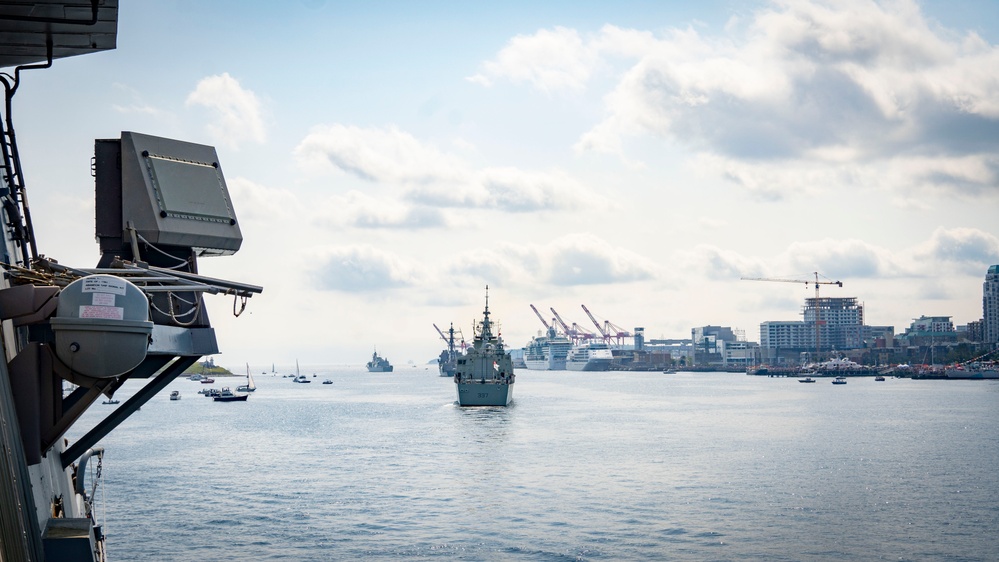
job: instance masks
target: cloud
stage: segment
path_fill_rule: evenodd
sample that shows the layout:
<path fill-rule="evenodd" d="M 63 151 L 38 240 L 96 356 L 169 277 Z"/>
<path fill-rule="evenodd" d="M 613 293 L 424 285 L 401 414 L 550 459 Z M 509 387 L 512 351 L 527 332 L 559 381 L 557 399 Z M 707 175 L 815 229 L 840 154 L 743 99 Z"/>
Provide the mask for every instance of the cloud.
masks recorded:
<path fill-rule="evenodd" d="M 999 263 L 999 238 L 989 233 L 971 228 L 956 228 L 952 229 L 936 228 L 929 240 L 916 251 L 916 259 L 927 260 L 932 260 L 943 265 L 949 269 L 955 268 L 970 275 L 983 274 L 989 266 Z"/>
<path fill-rule="evenodd" d="M 238 176 L 233 178 L 227 178 L 226 182 L 237 216 L 241 221 L 252 220 L 280 221 L 293 220 L 304 215 L 305 209 L 296 196 L 288 190 L 268 187 L 254 182 L 248 179 Z"/>
<path fill-rule="evenodd" d="M 795 242 L 790 245 L 778 261 L 787 264 L 791 271 L 799 271 L 818 272 L 820 276 L 826 276 L 830 279 L 839 280 L 850 278 L 878 278 L 903 276 L 912 273 L 896 262 L 889 250 L 855 239 L 836 240 L 828 239 L 806 242 Z"/>
<path fill-rule="evenodd" d="M 262 143 L 267 139 L 263 121 L 261 104 L 254 93 L 241 87 L 238 81 L 227 73 L 203 78 L 188 96 L 185 103 L 187 106 L 200 105 L 214 112 L 214 120 L 207 125 L 208 134 L 217 142 L 235 149 L 245 140 Z"/>
<path fill-rule="evenodd" d="M 707 278 L 721 280 L 731 280 L 743 277 L 763 277 L 765 270 L 763 262 L 758 259 L 745 257 L 734 251 L 728 250 L 705 244 L 700 244 L 689 250 L 678 250 L 673 265 L 678 269 L 684 271 L 695 271 Z"/>
<path fill-rule="evenodd" d="M 590 234 L 575 234 L 561 237 L 542 250 L 543 257 L 540 261 L 544 266 L 547 280 L 554 285 L 563 286 L 620 283 L 649 280 L 656 276 L 658 268 L 653 262 L 628 250 L 612 246 L 605 241 Z"/>
<path fill-rule="evenodd" d="M 529 287 L 534 292 L 541 284 L 563 289 L 572 286 L 606 284 L 625 284 L 652 280 L 662 275 L 662 269 L 649 259 L 624 248 L 614 246 L 602 239 L 589 234 L 569 234 L 542 244 L 520 245 L 493 243 L 486 247 L 449 253 L 430 263 L 415 262 L 408 258 L 364 245 L 340 247 L 329 250 L 317 261 L 321 264 L 314 273 L 320 287 L 326 290 L 366 293 L 417 285 L 428 287 L 465 287 L 479 283 L 487 283 L 492 285 Z"/>
<path fill-rule="evenodd" d="M 343 195 L 333 196 L 320 205 L 321 210 L 316 215 L 316 221 L 320 226 L 337 228 L 348 226 L 360 228 L 381 228 L 420 229 L 450 226 L 450 222 L 446 215 L 439 209 L 418 205 L 410 205 L 391 198 L 376 198 L 357 191 L 350 191 Z"/>
<path fill-rule="evenodd" d="M 562 82 L 546 82 L 542 76 L 577 76 L 564 82 L 580 90 L 590 75 L 603 66 L 620 68 L 616 86 L 604 96 L 606 116 L 580 137 L 575 149 L 624 155 L 624 138 L 647 134 L 677 142 L 715 162 L 720 174 L 764 200 L 776 200 L 801 193 L 794 174 L 804 169 L 825 180 L 824 186 L 849 185 L 887 169 L 894 173 L 873 185 L 889 189 L 955 192 L 974 197 L 999 195 L 999 165 L 995 156 L 999 142 L 999 48 L 973 33 L 959 34 L 930 25 L 914 0 L 879 3 L 870 0 L 778 1 L 728 25 L 721 35 L 710 35 L 693 28 L 668 29 L 660 33 L 606 26 L 591 38 L 561 27 L 514 38 L 488 66 L 490 83 L 505 78 L 516 82 L 527 81 L 549 92 Z M 545 75 L 526 71 L 538 62 L 544 61 Z M 903 173 L 904 164 L 918 162 L 919 172 Z M 556 57 L 543 58 L 546 52 L 561 53 Z M 503 61 L 521 61 L 519 67 Z"/>
<path fill-rule="evenodd" d="M 603 204 L 604 199 L 561 171 L 527 171 L 514 168 L 488 168 L 476 169 L 456 155 L 443 151 L 396 128 L 366 128 L 336 124 L 315 129 L 304 138 L 294 151 L 303 167 L 336 169 L 368 181 L 401 187 L 405 199 L 418 205 L 447 208 L 477 208 L 519 212 L 578 209 Z"/>
<path fill-rule="evenodd" d="M 467 78 L 473 82 L 490 87 L 498 77 L 517 82 L 527 82 L 537 89 L 547 93 L 559 91 L 578 91 L 583 89 L 591 74 L 596 57 L 592 47 L 586 45 L 577 31 L 561 27 L 550 30 L 540 30 L 532 35 L 519 35 L 512 38 L 493 60 L 483 63 L 483 72 Z"/>
<path fill-rule="evenodd" d="M 368 293 L 416 285 L 419 281 L 418 266 L 399 256 L 365 245 L 334 248 L 327 251 L 325 256 L 318 259 L 319 266 L 313 274 L 319 289 L 351 292 Z"/>

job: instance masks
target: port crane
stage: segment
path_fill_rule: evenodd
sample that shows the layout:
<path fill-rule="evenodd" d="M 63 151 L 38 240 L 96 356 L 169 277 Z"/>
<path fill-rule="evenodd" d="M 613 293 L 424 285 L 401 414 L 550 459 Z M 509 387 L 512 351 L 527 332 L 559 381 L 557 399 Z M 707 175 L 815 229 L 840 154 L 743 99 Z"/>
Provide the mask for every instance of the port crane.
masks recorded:
<path fill-rule="evenodd" d="M 813 272 L 814 280 L 806 280 L 779 278 L 756 278 L 742 277 L 741 280 L 794 283 L 804 284 L 807 290 L 809 284 L 814 285 L 815 293 L 815 325 L 816 335 L 815 339 L 816 347 L 816 362 L 818 362 L 820 350 L 820 326 L 826 322 L 820 319 L 821 308 L 820 303 L 820 285 L 836 285 L 842 288 L 843 284 L 841 281 L 826 280 L 820 281 L 818 272 Z"/>
<path fill-rule="evenodd" d="M 582 309 L 594 324 L 606 343 L 609 345 L 616 339 L 616 344 L 619 348 L 623 343 L 623 339 L 632 336 L 631 333 L 605 319 L 602 327 L 585 305 L 581 305 Z"/>
<path fill-rule="evenodd" d="M 574 322 L 571 327 L 571 328 L 567 325 L 553 307 L 550 309 L 553 314 L 556 321 L 562 328 L 566 335 L 570 338 L 574 345 L 582 341 L 586 341 L 595 337 L 596 335 L 584 329 Z"/>

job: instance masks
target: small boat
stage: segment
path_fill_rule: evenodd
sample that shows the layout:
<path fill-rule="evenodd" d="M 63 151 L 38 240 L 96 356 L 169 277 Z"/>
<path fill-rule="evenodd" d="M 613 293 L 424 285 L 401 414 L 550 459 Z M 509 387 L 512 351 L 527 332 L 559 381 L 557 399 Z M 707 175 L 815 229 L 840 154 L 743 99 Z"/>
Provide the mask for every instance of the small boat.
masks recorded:
<path fill-rule="evenodd" d="M 311 383 L 311 379 L 310 381 L 305 375 L 299 375 L 293 379 L 293 382 L 298 383 Z"/>
<path fill-rule="evenodd" d="M 119 400 L 115 399 L 110 399 L 102 402 L 102 404 L 109 405 L 113 405 L 118 404 L 121 402 Z"/>
<path fill-rule="evenodd" d="M 879 375 L 875 377 L 874 380 L 879 382 L 884 381 L 885 381 L 885 377 L 880 375 Z"/>
<path fill-rule="evenodd" d="M 326 379 L 321 383 L 324 384 L 331 384 L 334 382 L 330 379 Z"/>
<path fill-rule="evenodd" d="M 847 382 L 846 377 L 842 376 L 837 376 L 832 382 L 832 384 L 836 384 L 840 385 L 843 384 L 847 384 Z"/>
<path fill-rule="evenodd" d="M 806 377 L 798 380 L 799 383 L 813 383 L 817 382 L 813 378 L 809 377 Z"/>
<path fill-rule="evenodd" d="M 247 374 L 247 382 L 245 385 L 241 385 L 237 386 L 237 391 L 242 392 L 252 392 L 256 390 L 256 388 L 252 377 L 250 373 L 248 363 L 246 364 Z"/>
<path fill-rule="evenodd" d="M 215 382 L 215 380 L 211 378 L 205 378 L 200 381 L 203 384 L 211 384 Z"/>
<path fill-rule="evenodd" d="M 246 401 L 248 398 L 248 394 L 235 394 L 227 387 L 223 387 L 221 391 L 217 395 L 213 395 L 213 401 L 224 402 Z"/>
<path fill-rule="evenodd" d="M 177 390 L 175 390 L 170 393 L 169 399 L 170 397 L 170 400 L 180 400 L 181 398 L 180 392 Z"/>

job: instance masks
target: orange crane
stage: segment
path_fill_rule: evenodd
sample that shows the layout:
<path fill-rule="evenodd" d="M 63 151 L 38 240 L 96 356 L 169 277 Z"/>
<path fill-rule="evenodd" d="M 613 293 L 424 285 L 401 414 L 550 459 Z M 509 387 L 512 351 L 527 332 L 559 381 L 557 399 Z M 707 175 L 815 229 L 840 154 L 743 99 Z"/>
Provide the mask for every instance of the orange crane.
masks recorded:
<path fill-rule="evenodd" d="M 818 272 L 813 272 L 814 276 L 814 280 L 804 280 L 777 278 L 754 278 L 742 277 L 741 280 L 778 282 L 795 283 L 803 283 L 807 289 L 809 284 L 813 284 L 815 289 L 815 312 L 816 316 L 815 320 L 816 332 L 816 356 L 815 361 L 818 362 L 820 349 L 820 326 L 826 322 L 820 319 L 821 306 L 819 301 L 820 295 L 820 285 L 836 285 L 842 288 L 843 282 L 839 281 L 828 280 L 820 281 Z"/>

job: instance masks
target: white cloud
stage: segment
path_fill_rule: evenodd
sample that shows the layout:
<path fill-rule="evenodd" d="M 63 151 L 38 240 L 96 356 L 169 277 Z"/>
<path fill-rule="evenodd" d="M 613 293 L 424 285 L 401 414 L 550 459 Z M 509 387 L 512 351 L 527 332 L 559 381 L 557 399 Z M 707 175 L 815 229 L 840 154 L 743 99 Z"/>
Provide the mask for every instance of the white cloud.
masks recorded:
<path fill-rule="evenodd" d="M 566 174 L 559 171 L 527 171 L 514 168 L 489 168 L 477 169 L 456 155 L 441 150 L 395 128 L 365 128 L 336 124 L 313 130 L 298 146 L 295 151 L 301 165 L 314 169 L 321 166 L 331 167 L 366 180 L 403 188 L 403 198 L 419 205 L 439 207 L 496 209 L 515 212 L 573 209 L 605 204 L 605 200 Z"/>
<path fill-rule="evenodd" d="M 360 228 L 394 228 L 417 229 L 449 226 L 450 221 L 441 210 L 424 206 L 407 204 L 391 198 L 378 198 L 356 191 L 350 191 L 344 194 L 331 197 L 319 205 L 314 219 L 319 225 L 334 229 L 349 226 Z"/>
<path fill-rule="evenodd" d="M 999 238 L 992 234 L 973 228 L 955 228 L 951 229 L 937 228 L 933 233 L 930 239 L 915 250 L 916 258 L 920 260 L 928 260 L 949 270 L 956 268 L 967 274 L 983 273 L 991 265 L 999 263 Z"/>
<path fill-rule="evenodd" d="M 419 266 L 400 256 L 366 245 L 357 245 L 328 249 L 317 261 L 319 265 L 314 275 L 318 287 L 325 290 L 366 293 L 417 285 L 419 281 Z"/>
<path fill-rule="evenodd" d="M 236 148 L 245 140 L 262 143 L 267 139 L 263 120 L 261 103 L 252 91 L 242 88 L 238 81 L 227 73 L 203 78 L 188 96 L 185 102 L 187 106 L 197 105 L 205 107 L 214 112 L 214 118 L 207 126 L 208 132 L 217 143 Z"/>
<path fill-rule="evenodd" d="M 606 116 L 580 137 L 575 150 L 614 153 L 626 159 L 623 139 L 644 134 L 670 139 L 716 162 L 720 174 L 762 199 L 777 200 L 800 192 L 799 185 L 850 185 L 857 177 L 869 178 L 886 169 L 894 172 L 893 182 L 868 184 L 882 188 L 956 191 L 972 196 L 998 195 L 999 169 L 995 156 L 999 141 L 999 48 L 971 32 L 962 36 L 930 25 L 914 0 L 879 3 L 870 0 L 780 1 L 727 25 L 723 35 L 709 35 L 693 28 L 669 29 L 659 34 L 606 26 L 594 37 L 585 38 L 569 30 L 542 30 L 532 37 L 520 37 L 504 48 L 497 60 L 548 61 L 530 46 L 561 42 L 560 52 L 576 56 L 549 59 L 574 76 L 587 77 L 602 66 L 623 65 L 616 87 L 605 96 Z M 524 80 L 522 68 L 496 62 L 490 65 L 490 79 Z M 917 163 L 921 173 L 903 172 L 899 163 Z M 825 182 L 793 181 L 803 171 Z M 576 80 L 573 87 L 582 88 L 586 81 Z"/>
<path fill-rule="evenodd" d="M 560 91 L 578 91 L 583 89 L 591 74 L 596 57 L 592 47 L 586 45 L 577 31 L 561 27 L 550 30 L 541 30 L 533 35 L 517 35 L 497 54 L 496 59 L 483 63 L 483 72 L 467 79 L 489 87 L 498 78 L 506 78 L 516 82 L 528 82 L 537 89 L 549 93 Z"/>

